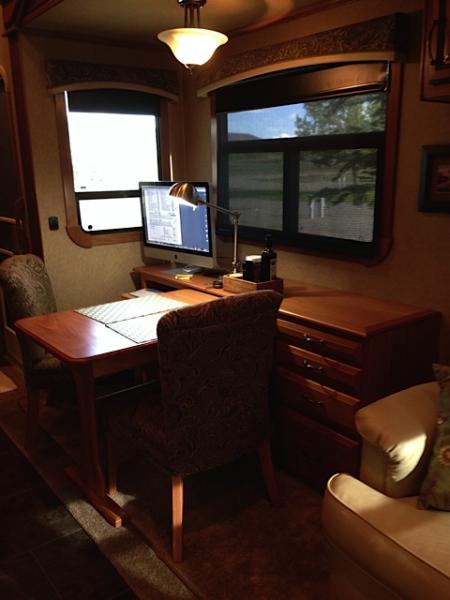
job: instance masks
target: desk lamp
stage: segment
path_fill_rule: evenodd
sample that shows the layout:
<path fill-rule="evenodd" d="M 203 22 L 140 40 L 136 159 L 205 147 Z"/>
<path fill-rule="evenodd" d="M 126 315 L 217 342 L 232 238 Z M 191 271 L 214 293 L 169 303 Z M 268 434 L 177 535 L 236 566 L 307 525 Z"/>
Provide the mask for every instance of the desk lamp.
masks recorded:
<path fill-rule="evenodd" d="M 234 245 L 232 267 L 233 265 L 233 273 L 239 272 L 238 249 L 238 224 L 240 216 L 240 213 L 236 211 L 232 211 L 216 205 L 205 202 L 199 195 L 195 186 L 187 182 L 180 182 L 174 184 L 169 191 L 169 195 L 194 206 L 204 205 L 209 208 L 230 216 L 232 220 L 234 229 Z"/>

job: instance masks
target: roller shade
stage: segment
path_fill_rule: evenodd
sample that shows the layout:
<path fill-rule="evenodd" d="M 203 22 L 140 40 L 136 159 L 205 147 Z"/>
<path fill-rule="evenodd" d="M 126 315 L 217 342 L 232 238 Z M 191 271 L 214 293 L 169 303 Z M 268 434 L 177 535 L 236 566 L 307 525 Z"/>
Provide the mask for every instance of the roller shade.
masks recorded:
<path fill-rule="evenodd" d="M 119 89 L 95 89 L 93 90 L 84 90 L 68 92 L 68 103 L 70 112 L 97 112 L 123 114 L 133 114 L 152 115 L 159 116 L 160 112 L 160 97 L 143 92 Z"/>
<path fill-rule="evenodd" d="M 355 63 L 336 66 L 328 66 L 317 68 L 298 69 L 291 71 L 253 78 L 237 84 L 221 88 L 214 93 L 216 113 L 229 112 L 266 108 L 277 105 L 286 105 L 311 100 L 357 93 L 364 93 L 387 90 L 389 75 L 389 63 L 384 61 L 369 63 Z"/>

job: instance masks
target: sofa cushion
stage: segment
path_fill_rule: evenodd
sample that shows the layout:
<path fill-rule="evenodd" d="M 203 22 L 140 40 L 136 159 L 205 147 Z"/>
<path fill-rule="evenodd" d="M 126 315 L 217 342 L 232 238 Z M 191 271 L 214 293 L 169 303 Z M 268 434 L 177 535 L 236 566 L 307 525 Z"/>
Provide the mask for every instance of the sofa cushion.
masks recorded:
<path fill-rule="evenodd" d="M 417 510 L 417 497 L 397 499 L 391 498 L 369 487 L 360 481 L 346 474 L 337 474 L 329 480 L 323 503 L 323 524 L 326 535 L 335 547 L 360 566 L 371 577 L 376 579 L 402 598 L 450 598 L 450 567 L 448 541 L 450 537 L 450 517 L 447 512 Z"/>
<path fill-rule="evenodd" d="M 442 510 L 450 510 L 450 366 L 446 366 L 435 364 L 433 367 L 440 391 L 436 432 L 432 455 L 429 464 L 427 472 L 420 491 L 420 506 L 424 508 L 434 508 Z"/>

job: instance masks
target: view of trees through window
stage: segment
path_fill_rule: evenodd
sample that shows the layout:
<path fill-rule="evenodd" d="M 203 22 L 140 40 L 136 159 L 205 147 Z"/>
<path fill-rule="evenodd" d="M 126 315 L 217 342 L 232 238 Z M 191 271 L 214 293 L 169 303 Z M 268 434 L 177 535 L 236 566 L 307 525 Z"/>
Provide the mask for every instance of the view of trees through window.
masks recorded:
<path fill-rule="evenodd" d="M 295 228 L 298 233 L 370 242 L 373 238 L 377 176 L 380 142 L 384 134 L 386 119 L 386 93 L 379 92 L 339 97 L 228 114 L 228 140 L 232 143 L 228 157 L 229 206 L 242 213 L 241 225 L 276 230 L 293 229 L 292 223 L 283 225 L 283 202 L 288 187 L 289 203 L 295 193 L 296 201 Z"/>

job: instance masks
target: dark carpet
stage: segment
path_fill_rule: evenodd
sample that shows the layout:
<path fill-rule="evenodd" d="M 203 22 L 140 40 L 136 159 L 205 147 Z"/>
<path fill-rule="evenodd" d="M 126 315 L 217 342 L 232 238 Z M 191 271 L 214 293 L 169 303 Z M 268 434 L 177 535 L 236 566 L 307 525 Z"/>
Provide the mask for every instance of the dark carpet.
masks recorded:
<path fill-rule="evenodd" d="M 65 476 L 62 469 L 76 458 L 78 449 L 77 423 L 73 413 L 47 409 L 42 422 L 49 435 L 42 433 L 38 450 L 27 457 L 85 531 L 93 540 L 137 596 L 142 599 L 165 598 L 180 599 L 196 597 L 212 600 L 326 599 L 328 571 L 327 547 L 321 531 L 320 514 L 321 496 L 299 481 L 280 471 L 278 477 L 283 503 L 279 508 L 273 507 L 267 497 L 256 459 L 249 457 L 220 469 L 188 478 L 186 482 L 184 543 L 185 557 L 181 564 L 172 563 L 170 552 L 170 478 L 135 457 L 127 457 L 119 469 L 118 492 L 116 499 L 130 515 L 132 524 L 117 530 L 111 527 L 81 498 L 77 490 Z M 0 394 L 0 426 L 22 452 L 24 415 L 20 402 L 20 386 L 18 391 Z"/>

